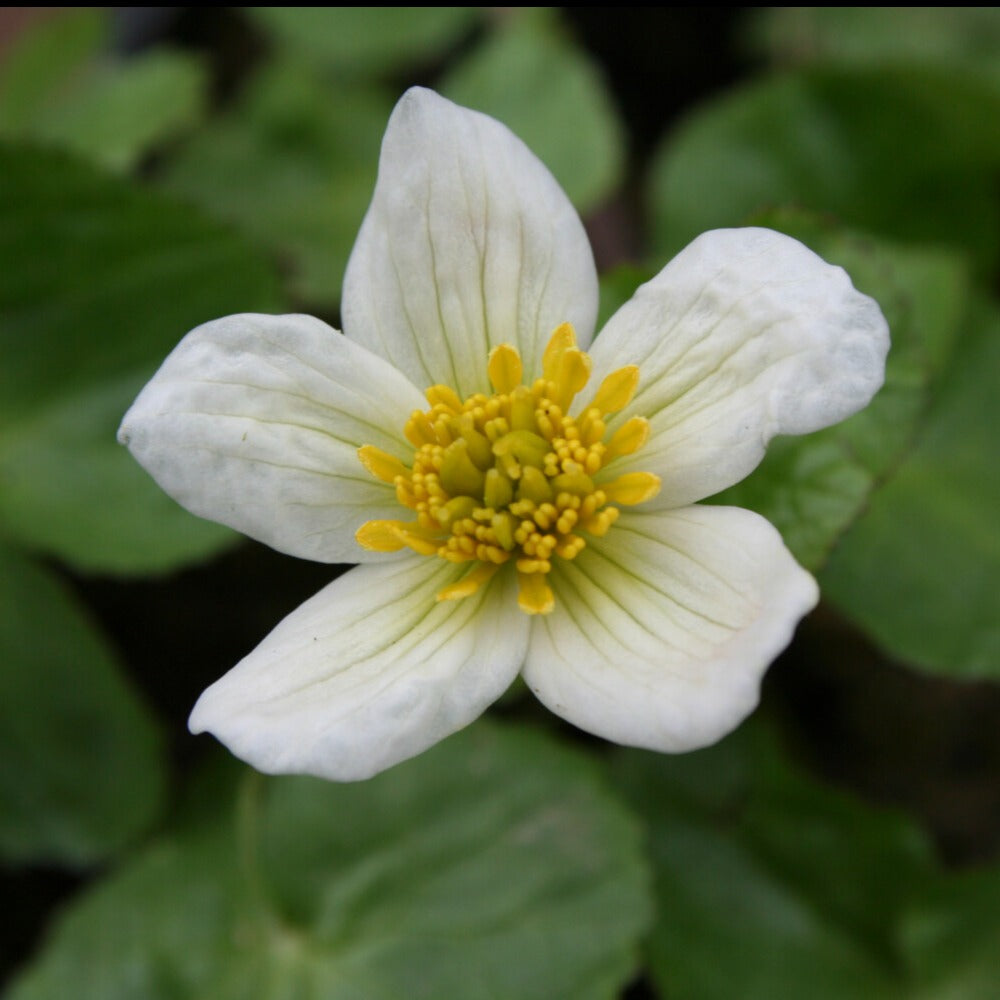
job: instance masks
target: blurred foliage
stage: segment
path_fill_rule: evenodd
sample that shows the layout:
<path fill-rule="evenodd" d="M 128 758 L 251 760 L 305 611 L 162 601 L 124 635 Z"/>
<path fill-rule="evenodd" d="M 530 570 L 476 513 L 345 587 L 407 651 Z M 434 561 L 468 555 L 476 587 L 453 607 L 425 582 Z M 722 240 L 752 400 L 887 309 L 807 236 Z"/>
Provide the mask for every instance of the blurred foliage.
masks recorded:
<path fill-rule="evenodd" d="M 438 8 L 422 26 L 427 35 L 392 29 L 395 18 L 406 24 L 423 16 L 414 9 L 398 8 L 375 17 L 365 8 L 256 8 L 252 16 L 278 31 L 280 54 L 255 76 L 229 113 L 186 145 L 168 165 L 164 177 L 168 187 L 239 227 L 278 255 L 296 298 L 327 310 L 337 306 L 345 264 L 373 190 L 381 138 L 396 97 L 377 77 L 384 70 L 434 51 L 437 44 L 468 27 L 471 8 Z M 537 14 L 508 21 L 456 64 L 439 85 L 446 96 L 503 120 L 546 162 L 580 210 L 592 207 L 619 184 L 623 168 L 623 140 L 615 112 L 594 66 L 560 34 L 549 18 Z M 348 84 L 331 84 L 330 79 L 346 73 L 359 76 Z M 349 50 L 343 39 L 364 36 L 366 42 Z M 371 61 L 368 76 L 357 74 L 365 53 Z M 393 49 L 404 38 L 412 49 Z M 295 10 L 309 11 L 302 18 L 288 13 Z"/>
<path fill-rule="evenodd" d="M 952 68 L 958 65 L 975 70 L 1000 85 L 1000 64 L 996 58 L 1000 47 L 1000 20 L 994 7 L 782 7 L 757 9 L 747 25 L 748 46 L 778 62 L 793 65 L 820 63 L 859 67 L 875 64 L 936 64 Z"/>
<path fill-rule="evenodd" d="M 964 326 L 955 354 L 922 427 L 919 441 L 883 488 L 876 493 L 865 516 L 841 543 L 822 578 L 825 593 L 899 660 L 929 670 L 965 677 L 1000 677 L 1000 529 L 1000 468 L 995 432 L 1000 423 L 1000 397 L 997 390 L 1000 371 L 1000 313 L 992 303 L 978 303 Z"/>
<path fill-rule="evenodd" d="M 128 182 L 110 178 L 62 154 L 13 146 L 0 149 L 0 253 L 6 264 L 0 272 L 0 308 L 5 319 L 0 334 L 4 363 L 0 376 L 0 537 L 54 554 L 83 569 L 125 572 L 160 570 L 211 552 L 230 541 L 232 534 L 188 515 L 166 497 L 115 441 L 116 426 L 135 395 L 186 329 L 227 312 L 273 309 L 280 301 L 277 285 L 257 253 L 226 230 L 179 205 Z"/>
<path fill-rule="evenodd" d="M 0 65 L 0 137 L 27 139 L 68 149 L 102 166 L 123 172 L 133 167 L 148 150 L 199 122 L 203 112 L 204 68 L 191 56 L 164 50 L 151 50 L 134 59 L 122 60 L 109 57 L 109 12 L 96 9 L 84 9 L 42 21 Z"/>
<path fill-rule="evenodd" d="M 382 134 L 393 104 L 390 94 L 374 85 L 352 85 L 349 100 L 334 99 L 328 84 L 310 65 L 290 59 L 270 64 L 249 85 L 236 106 L 210 130 L 201 132 L 169 163 L 163 180 L 168 188 L 203 207 L 205 211 L 240 227 L 247 235 L 272 251 L 288 276 L 291 291 L 298 299 L 330 309 L 339 302 L 341 281 L 351 247 L 372 194 Z"/>
<path fill-rule="evenodd" d="M 715 747 L 679 759 L 623 750 L 614 758 L 614 776 L 648 824 L 659 910 L 649 943 L 651 968 L 665 995 L 706 1000 L 730 1000 L 736 982 L 742 999 L 753 1000 L 783 996 L 826 998 L 960 998 L 984 1000 L 994 995 L 996 946 L 1000 936 L 1000 911 L 995 896 L 1000 867 L 969 878 L 937 869 L 920 831 L 901 815 L 869 808 L 792 768 L 772 734 L 758 724 L 748 724 Z"/>
<path fill-rule="evenodd" d="M 1000 197 L 995 180 L 1000 161 L 1000 90 L 960 64 L 946 67 L 892 66 L 809 68 L 768 78 L 737 89 L 689 117 L 665 142 L 651 167 L 653 236 L 656 247 L 672 255 L 703 230 L 742 223 L 754 212 L 788 204 L 835 215 L 846 225 L 896 239 L 946 245 L 972 254 L 983 273 L 995 267 L 1000 249 Z"/>
<path fill-rule="evenodd" d="M 768 213 L 754 221 L 797 237 L 826 260 L 844 266 L 857 287 L 880 302 L 892 333 L 892 349 L 887 360 L 885 385 L 870 405 L 847 421 L 807 437 L 785 437 L 773 442 L 760 466 L 748 478 L 716 497 L 715 501 L 755 509 L 777 525 L 799 561 L 812 570 L 819 569 L 842 534 L 865 509 L 872 494 L 910 446 L 928 402 L 933 377 L 944 364 L 964 316 L 970 280 L 961 258 L 949 252 L 902 247 L 840 230 L 829 222 L 798 212 Z"/>
<path fill-rule="evenodd" d="M 441 59 L 480 20 L 484 9 L 475 7 L 386 7 L 376 10 L 366 7 L 254 7 L 244 9 L 277 47 L 298 58 L 305 58 L 336 76 L 371 78 Z"/>
<path fill-rule="evenodd" d="M 484 723 L 365 783 L 338 785 L 309 778 L 264 779 L 244 769 L 238 798 L 227 779 L 200 790 L 201 802 L 177 828 L 84 897 L 59 921 L 44 957 L 9 994 L 11 1000 L 74 996 L 86 1000 L 124 1000 L 203 996 L 218 998 L 306 994 L 329 998 L 408 997 L 529 998 L 574 997 L 586 1000 L 614 997 L 636 966 L 635 939 L 649 919 L 647 879 L 636 822 L 602 787 L 592 762 L 535 733 L 496 728 Z"/>
<path fill-rule="evenodd" d="M 344 267 L 375 182 L 380 140 L 393 103 L 407 85 L 423 84 L 505 121 L 548 165 L 585 216 L 602 258 L 602 323 L 669 256 L 706 228 L 757 223 L 795 236 L 843 267 L 889 318 L 893 343 L 885 386 L 870 408 L 843 424 L 804 438 L 779 439 L 751 477 L 717 499 L 762 511 L 850 623 L 903 666 L 948 679 L 1000 677 L 1000 479 L 994 433 L 1000 384 L 1000 13 L 995 8 L 774 8 L 749 11 L 734 43 L 767 63 L 664 126 L 650 163 L 634 151 L 653 146 L 624 130 L 666 102 L 655 78 L 641 80 L 645 115 L 619 114 L 618 101 L 628 91 L 572 30 L 573 11 L 546 8 L 248 8 L 220 13 L 215 32 L 181 48 L 149 47 L 124 55 L 120 17 L 110 10 L 49 11 L 0 54 L 0 855 L 8 866 L 109 868 L 70 902 L 10 995 L 36 997 L 321 996 L 616 997 L 636 970 L 642 931 L 653 920 L 645 979 L 628 996 L 731 997 L 809 996 L 987 1000 L 1000 992 L 1000 872 L 940 870 L 921 830 L 904 816 L 871 808 L 805 774 L 762 726 L 750 726 L 713 749 L 675 759 L 617 751 L 610 768 L 620 799 L 608 792 L 589 758 L 593 747 L 561 749 L 554 737 L 482 723 L 415 760 L 356 787 L 247 776 L 223 765 L 190 783 L 182 767 L 170 770 L 160 728 L 83 606 L 105 584 L 95 575 L 134 577 L 179 569 L 219 551 L 234 540 L 220 527 L 191 518 L 169 501 L 114 441 L 115 427 L 143 382 L 194 325 L 233 312 L 297 307 L 335 318 Z M 177 670 L 198 686 L 219 668 L 178 639 Z M 842 691 L 814 692 L 815 712 L 841 711 Z M 502 712 L 530 718 L 523 698 L 505 700 Z M 608 11 L 609 21 L 648 16 L 637 8 Z M 248 644 L 260 623 L 247 611 Z"/>
<path fill-rule="evenodd" d="M 165 802 L 166 771 L 158 728 L 121 675 L 111 650 L 65 589 L 51 574 L 15 553 L 0 546 L 0 761 L 0 857 L 9 862 L 61 862 L 74 866 L 90 865 L 121 848 L 157 817 Z"/>

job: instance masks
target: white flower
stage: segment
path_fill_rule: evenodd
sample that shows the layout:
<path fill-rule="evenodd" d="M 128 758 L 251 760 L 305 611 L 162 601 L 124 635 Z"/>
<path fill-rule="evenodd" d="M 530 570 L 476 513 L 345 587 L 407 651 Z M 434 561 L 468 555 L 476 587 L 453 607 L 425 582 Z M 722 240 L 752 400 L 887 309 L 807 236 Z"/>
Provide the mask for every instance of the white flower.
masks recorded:
<path fill-rule="evenodd" d="M 333 563 L 358 563 L 283 621 L 253 652 L 201 696 L 189 720 L 193 732 L 211 731 L 238 755 L 266 773 L 305 772 L 339 780 L 362 779 L 420 752 L 478 717 L 520 672 L 547 707 L 585 730 L 623 744 L 678 752 L 710 744 L 734 728 L 756 705 L 760 677 L 817 599 L 816 583 L 794 561 L 771 524 L 745 509 L 691 505 L 744 478 L 759 462 L 772 435 L 806 433 L 843 419 L 865 405 L 882 383 L 889 331 L 875 302 L 855 291 L 846 275 L 788 237 L 763 229 L 717 230 L 699 237 L 612 318 L 586 355 L 596 317 L 597 279 L 581 222 L 553 178 L 523 144 L 500 123 L 416 88 L 400 99 L 386 131 L 374 197 L 352 255 L 343 287 L 343 336 L 310 316 L 234 315 L 194 329 L 175 349 L 126 415 L 119 437 L 165 490 L 194 513 L 226 523 L 288 554 Z"/>

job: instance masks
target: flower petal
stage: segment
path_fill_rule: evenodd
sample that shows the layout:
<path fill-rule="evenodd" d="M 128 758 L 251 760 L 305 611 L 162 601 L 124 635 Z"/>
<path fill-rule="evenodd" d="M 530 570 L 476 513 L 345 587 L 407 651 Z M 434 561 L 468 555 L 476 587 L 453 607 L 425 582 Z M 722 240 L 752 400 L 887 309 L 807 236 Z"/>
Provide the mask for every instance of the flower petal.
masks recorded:
<path fill-rule="evenodd" d="M 394 109 L 383 143 L 376 189 L 346 271 L 342 308 L 344 333 L 398 366 L 418 385 L 447 384 L 464 396 L 489 389 L 486 366 L 490 349 L 505 342 L 519 347 L 529 379 L 540 373 L 541 354 L 551 332 L 564 321 L 574 324 L 581 347 L 591 341 L 597 308 L 597 279 L 589 243 L 577 214 L 551 174 L 517 137 L 495 119 L 460 107 L 426 89 L 414 88 L 406 92 Z"/>
<path fill-rule="evenodd" d="M 515 573 L 500 573 L 471 596 L 458 601 L 436 601 L 436 594 L 463 574 L 464 568 L 442 560 L 413 555 L 389 564 L 357 567 L 332 583 L 284 620 L 248 657 L 201 695 L 188 723 L 193 732 L 211 731 L 237 755 L 266 773 L 308 773 L 334 780 L 360 780 L 415 755 L 474 720 L 506 689 L 521 667 L 527 646 L 529 620 L 517 609 Z"/>
<path fill-rule="evenodd" d="M 355 562 L 378 557 L 355 544 L 354 533 L 366 519 L 398 517 L 400 509 L 391 486 L 373 479 L 356 455 L 359 445 L 369 443 L 400 457 L 411 457 L 412 450 L 401 431 L 412 410 L 426 406 L 422 396 L 396 369 L 318 320 L 296 315 L 279 317 L 247 314 L 224 318 L 196 328 L 182 340 L 141 393 L 124 418 L 118 437 L 167 493 L 193 513 L 229 525 L 283 552 L 323 562 Z"/>
<path fill-rule="evenodd" d="M 642 468 L 660 475 L 663 489 L 650 506 L 669 509 L 709 496 L 741 480 L 761 461 L 768 441 L 776 434 L 803 434 L 837 422 L 865 406 L 882 384 L 889 339 L 887 326 L 876 302 L 856 291 L 844 271 L 825 262 L 797 241 L 771 230 L 750 228 L 707 232 L 690 244 L 609 321 L 593 346 L 594 385 L 610 370 L 629 362 L 640 366 L 640 383 L 631 405 L 617 421 L 638 413 L 650 419 L 650 440 L 639 452 L 614 464 L 615 473 Z"/>
<path fill-rule="evenodd" d="M 756 707 L 760 679 L 772 659 L 787 645 L 800 618 L 815 605 L 819 594 L 813 578 L 796 564 L 774 528 L 757 514 L 737 508 L 698 506 L 660 513 L 623 513 L 606 537 L 593 540 L 574 561 L 561 563 L 551 575 L 556 609 L 535 623 L 524 674 L 531 689 L 552 710 L 583 729 L 621 744 L 674 753 L 712 744 L 737 726 Z"/>

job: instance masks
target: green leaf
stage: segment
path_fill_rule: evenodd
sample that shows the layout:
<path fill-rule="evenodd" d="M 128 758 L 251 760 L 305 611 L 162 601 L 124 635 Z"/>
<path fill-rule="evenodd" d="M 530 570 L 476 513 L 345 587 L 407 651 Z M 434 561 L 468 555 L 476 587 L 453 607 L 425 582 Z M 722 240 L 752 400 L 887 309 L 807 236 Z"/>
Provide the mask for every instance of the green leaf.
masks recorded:
<path fill-rule="evenodd" d="M 506 123 L 550 169 L 578 209 L 583 213 L 611 194 L 622 181 L 625 141 L 622 127 L 600 73 L 584 52 L 537 18 L 520 17 L 487 38 L 447 75 L 441 86 L 443 94 L 458 103 L 484 112 Z"/>
<path fill-rule="evenodd" d="M 993 306 L 981 305 L 967 324 L 949 369 L 944 375 L 917 445 L 889 482 L 872 497 L 866 514 L 837 547 L 821 580 L 825 594 L 894 657 L 921 668 L 958 677 L 1000 678 L 1000 535 L 997 531 L 997 513 L 1000 509 L 1000 466 L 997 461 L 996 428 L 1000 422 L 1000 314 Z"/>
<path fill-rule="evenodd" d="M 31 128 L 33 120 L 49 105 L 58 103 L 73 87 L 75 81 L 87 65 L 97 58 L 106 39 L 108 23 L 107 13 L 97 8 L 85 8 L 80 10 L 68 11 L 39 20 L 22 31 L 6 51 L 0 67 L 0 130 L 7 133 Z"/>
<path fill-rule="evenodd" d="M 939 1000 L 950 997 L 966 1000 L 994 1000 L 997 984 L 996 958 L 1000 947 L 1000 866 L 940 877 L 931 890 L 907 915 L 901 930 L 900 938 L 904 952 L 915 971 L 921 987 L 907 995 L 914 1000 Z"/>
<path fill-rule="evenodd" d="M 46 950 L 10 992 L 11 1000 L 72 996 L 84 1000 L 282 996 L 318 996 L 328 1000 L 367 1000 L 374 997 L 441 998 L 613 998 L 633 970 L 637 940 L 648 918 L 646 883 L 635 822 L 603 788 L 591 763 L 541 737 L 480 723 L 424 755 L 362 784 L 335 785 L 304 778 L 263 779 L 251 774 L 238 807 L 238 833 L 227 815 L 210 815 L 150 849 L 79 901 L 56 925 Z M 101 954 L 100 976 L 80 977 Z M 228 797 L 214 794 L 214 813 Z"/>
<path fill-rule="evenodd" d="M 620 752 L 614 774 L 648 823 L 659 910 L 649 946 L 652 975 L 665 995 L 702 1000 L 730 1000 L 736 983 L 744 1000 L 770 1000 L 775 997 L 848 998 L 906 997 L 898 976 L 897 924 L 933 876 L 927 846 L 915 827 L 898 815 L 875 810 L 830 789 L 792 768 L 760 725 L 748 725 L 716 747 L 681 757 L 665 757 L 637 751 Z"/>
<path fill-rule="evenodd" d="M 824 68 L 777 76 L 737 89 L 700 109 L 667 138 L 651 169 L 654 240 L 659 249 L 673 254 L 703 230 L 743 224 L 750 214 L 778 205 L 792 205 L 836 215 L 843 224 L 892 238 L 971 249 L 984 270 L 996 261 L 1000 247 L 1000 197 L 993 179 L 1000 160 L 1000 88 L 985 85 L 979 75 L 956 68 L 903 67 L 847 70 Z"/>
<path fill-rule="evenodd" d="M 321 307 L 331 308 L 338 303 L 344 268 L 374 188 L 381 139 L 393 105 L 387 95 L 358 85 L 336 86 L 326 83 L 307 67 L 289 62 L 271 66 L 255 78 L 238 109 L 200 134 L 171 162 L 163 183 L 221 219 L 228 220 L 271 249 L 285 262 L 296 297 Z"/>
<path fill-rule="evenodd" d="M 92 864 L 119 850 L 154 821 L 164 802 L 165 774 L 159 735 L 151 717 L 121 675 L 111 652 L 71 597 L 51 575 L 8 550 L 0 550 L 0 734 L 0 854 L 9 862 Z"/>
<path fill-rule="evenodd" d="M 929 384 L 950 350 L 951 342 L 962 321 L 969 288 L 968 274 L 960 259 L 942 251 L 905 249 L 837 230 L 805 214 L 785 212 L 762 217 L 759 221 L 797 237 L 826 259 L 846 268 L 857 288 L 878 300 L 888 321 L 892 339 L 883 388 L 868 407 L 850 420 L 810 436 L 776 438 L 759 468 L 745 480 L 712 500 L 757 510 L 778 527 L 790 549 L 804 566 L 815 570 L 823 564 L 837 540 L 863 510 L 873 490 L 909 448 L 927 402 Z"/>
<path fill-rule="evenodd" d="M 217 549 L 235 536 L 224 529 L 196 522 L 175 508 L 114 440 L 119 421 L 139 389 L 185 332 L 199 323 L 236 311 L 273 310 L 280 300 L 268 266 L 234 234 L 185 207 L 53 153 L 0 147 L 0 255 L 6 264 L 0 271 L 0 352 L 5 360 L 0 370 L 0 535 L 68 560 L 85 569 L 131 572 L 165 568 Z"/>
<path fill-rule="evenodd" d="M 218 525 L 192 516 L 163 493 L 115 439 L 115 430 L 128 405 L 142 387 L 144 379 L 99 382 L 95 387 L 57 399 L 34 415 L 0 431 L 0 525 L 6 535 L 31 548 L 51 552 L 83 569 L 124 573 L 162 571 L 201 558 L 236 539 L 232 533 Z"/>
<path fill-rule="evenodd" d="M 966 68 L 974 66 L 1000 83 L 1000 12 L 994 7 L 775 7 L 756 11 L 750 26 L 751 37 L 757 49 L 779 63 L 824 63 L 860 66 L 891 62 L 908 63 L 935 63 Z"/>
<path fill-rule="evenodd" d="M 126 60 L 116 60 L 107 54 L 109 28 L 106 14 L 98 11 L 76 11 L 42 20 L 21 36 L 0 71 L 0 136 L 33 140 L 65 148 L 109 169 L 126 171 L 160 142 L 174 136 L 201 117 L 206 78 L 202 66 L 194 57 L 164 50 L 146 52 Z"/>
<path fill-rule="evenodd" d="M 345 75 L 384 74 L 438 59 L 463 37 L 481 17 L 481 9 L 474 7 L 250 7 L 245 11 L 264 31 L 271 35 L 296 58 L 303 56 L 332 71 Z"/>

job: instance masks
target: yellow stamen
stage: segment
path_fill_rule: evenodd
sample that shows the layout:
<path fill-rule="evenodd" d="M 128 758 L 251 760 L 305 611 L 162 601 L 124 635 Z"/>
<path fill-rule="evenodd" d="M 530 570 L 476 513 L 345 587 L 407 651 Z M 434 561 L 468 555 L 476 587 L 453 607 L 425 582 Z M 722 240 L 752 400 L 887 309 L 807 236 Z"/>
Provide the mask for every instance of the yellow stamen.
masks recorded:
<path fill-rule="evenodd" d="M 591 406 L 598 409 L 601 414 L 615 413 L 625 408 L 631 400 L 638 384 L 639 370 L 636 365 L 629 365 L 612 372 L 604 379 L 593 400 Z"/>
<path fill-rule="evenodd" d="M 514 547 L 514 533 L 516 522 L 514 518 L 509 512 L 495 513 L 491 519 L 491 525 L 498 544 L 506 551 L 512 551 Z"/>
<path fill-rule="evenodd" d="M 499 564 L 489 563 L 483 563 L 471 570 L 460 580 L 444 588 L 437 594 L 436 599 L 440 601 L 461 599 L 472 595 L 478 591 L 482 585 L 491 579 L 499 568 Z"/>
<path fill-rule="evenodd" d="M 544 378 L 548 381 L 555 381 L 558 367 L 561 357 L 565 351 L 576 346 L 575 330 L 571 324 L 563 323 L 553 331 L 544 353 L 542 365 Z"/>
<path fill-rule="evenodd" d="M 367 471 L 380 480 L 387 483 L 394 483 L 398 476 L 408 477 L 409 471 L 400 460 L 376 447 L 371 445 L 364 445 L 358 451 L 359 458 Z"/>
<path fill-rule="evenodd" d="M 658 476 L 647 472 L 636 472 L 622 475 L 610 483 L 602 484 L 602 488 L 610 502 L 622 504 L 627 506 L 641 503 L 652 498 L 660 491 L 660 480 Z"/>
<path fill-rule="evenodd" d="M 418 448 L 425 444 L 437 444 L 438 440 L 430 420 L 426 414 L 420 411 L 414 411 L 404 427 L 404 434 L 411 443 Z"/>
<path fill-rule="evenodd" d="M 554 595 L 546 580 L 546 574 L 534 572 L 530 573 L 519 572 L 519 587 L 518 604 L 522 611 L 529 614 L 548 614 L 554 609 Z"/>
<path fill-rule="evenodd" d="M 541 470 L 533 466 L 527 466 L 523 470 L 518 487 L 518 499 L 525 500 L 530 500 L 536 504 L 540 504 L 552 499 L 554 495 L 550 483 Z"/>
<path fill-rule="evenodd" d="M 581 527 L 595 537 L 603 537 L 617 519 L 619 515 L 619 508 L 612 507 L 608 507 L 598 513 L 591 515 L 581 522 Z"/>
<path fill-rule="evenodd" d="M 649 422 L 646 418 L 637 416 L 629 419 L 613 434 L 607 446 L 604 457 L 604 463 L 610 462 L 614 458 L 633 453 L 645 444 L 650 432 Z"/>
<path fill-rule="evenodd" d="M 468 445 L 463 438 L 451 443 L 444 453 L 440 469 L 440 483 L 450 495 L 463 495 L 472 496 L 481 495 L 485 481 L 484 473 L 473 463 L 468 454 Z"/>
<path fill-rule="evenodd" d="M 387 552 L 397 551 L 404 547 L 405 543 L 398 535 L 398 530 L 407 526 L 404 522 L 392 520 L 371 520 L 361 525 L 355 536 L 357 542 L 364 548 L 370 551 Z"/>
<path fill-rule="evenodd" d="M 403 545 L 408 546 L 420 555 L 433 555 L 438 554 L 439 544 L 406 526 L 400 526 L 393 529 L 394 533 Z"/>
<path fill-rule="evenodd" d="M 474 498 L 467 496 L 458 496 L 435 508 L 434 516 L 441 525 L 446 527 L 464 519 L 472 517 L 477 508 Z"/>
<path fill-rule="evenodd" d="M 574 415 L 569 411 L 574 398 L 587 385 L 591 359 L 577 347 L 573 326 L 564 323 L 554 331 L 544 352 L 541 377 L 525 386 L 522 362 L 513 346 L 502 344 L 491 352 L 486 369 L 495 394 L 476 393 L 463 400 L 446 385 L 431 386 L 426 393 L 430 409 L 412 413 L 403 430 L 415 450 L 410 466 L 371 444 L 358 450 L 360 461 L 374 477 L 392 486 L 400 504 L 411 511 L 411 519 L 367 521 L 357 532 L 358 543 L 372 551 L 393 552 L 407 546 L 417 553 L 471 565 L 465 577 L 438 593 L 439 601 L 471 596 L 509 561 L 519 578 L 519 606 L 528 614 L 550 613 L 555 601 L 547 576 L 561 560 L 574 560 L 588 544 L 584 536 L 603 536 L 615 524 L 621 505 L 640 503 L 657 493 L 659 478 L 647 472 L 627 473 L 602 484 L 609 461 L 637 450 L 649 434 L 649 423 L 641 417 L 630 418 L 607 440 L 606 416 L 627 407 L 635 394 L 639 370 L 631 365 L 607 375 L 589 406 Z"/>
<path fill-rule="evenodd" d="M 425 395 L 432 407 L 440 406 L 455 413 L 461 412 L 463 408 L 462 402 L 454 390 L 447 386 L 438 384 L 430 387 L 426 390 Z"/>
<path fill-rule="evenodd" d="M 562 353 L 556 366 L 555 377 L 551 380 L 555 385 L 555 400 L 563 410 L 568 408 L 576 394 L 585 386 L 589 378 L 591 363 L 588 355 L 574 347 L 566 350 Z"/>
<path fill-rule="evenodd" d="M 493 349 L 488 360 L 488 374 L 490 381 L 497 393 L 510 393 L 521 384 L 523 366 L 519 353 L 514 347 L 508 344 L 503 344 Z"/>
<path fill-rule="evenodd" d="M 536 429 L 535 401 L 524 387 L 519 386 L 511 396 L 509 424 L 511 431 L 527 431 L 532 432 Z"/>
<path fill-rule="evenodd" d="M 494 468 L 486 472 L 484 492 L 484 502 L 487 507 L 496 510 L 504 508 L 512 501 L 514 492 L 511 480 L 498 469 Z"/>

